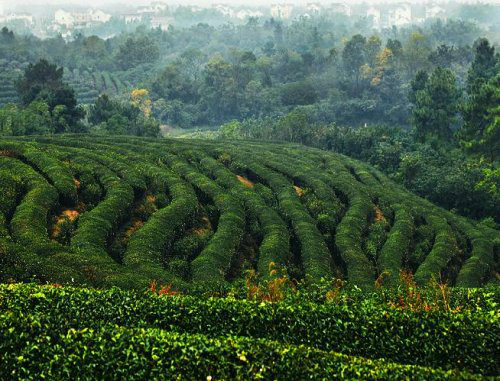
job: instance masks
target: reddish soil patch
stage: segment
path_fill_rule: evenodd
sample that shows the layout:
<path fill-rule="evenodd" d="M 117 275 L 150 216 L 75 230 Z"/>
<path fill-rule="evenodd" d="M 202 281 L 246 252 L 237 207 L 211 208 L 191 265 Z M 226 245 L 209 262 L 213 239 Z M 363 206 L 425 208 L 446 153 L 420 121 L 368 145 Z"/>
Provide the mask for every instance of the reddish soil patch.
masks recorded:
<path fill-rule="evenodd" d="M 139 219 L 136 219 L 132 221 L 130 227 L 125 231 L 124 236 L 127 242 L 133 234 L 143 226 L 145 222 Z"/>
<path fill-rule="evenodd" d="M 202 218 L 201 216 L 201 224 L 198 226 L 191 229 L 188 233 L 189 234 L 193 234 L 199 236 L 205 235 L 206 234 L 212 230 L 212 227 L 210 222 L 207 216 L 203 216 Z"/>
<path fill-rule="evenodd" d="M 15 158 L 19 157 L 18 153 L 14 151 L 10 150 L 0 150 L 0 156 L 9 157 L 11 157 Z"/>
<path fill-rule="evenodd" d="M 81 213 L 77 210 L 71 209 L 64 209 L 66 210 L 62 210 L 60 214 L 56 217 L 55 222 L 52 228 L 51 233 L 51 238 L 55 238 L 58 237 L 61 231 L 61 226 L 65 221 L 69 220 L 70 222 L 74 222 L 78 217 Z"/>
<path fill-rule="evenodd" d="M 247 187 L 249 188 L 253 188 L 254 187 L 254 183 L 250 181 L 250 180 L 245 177 L 238 175 L 236 176 L 239 181 Z"/>

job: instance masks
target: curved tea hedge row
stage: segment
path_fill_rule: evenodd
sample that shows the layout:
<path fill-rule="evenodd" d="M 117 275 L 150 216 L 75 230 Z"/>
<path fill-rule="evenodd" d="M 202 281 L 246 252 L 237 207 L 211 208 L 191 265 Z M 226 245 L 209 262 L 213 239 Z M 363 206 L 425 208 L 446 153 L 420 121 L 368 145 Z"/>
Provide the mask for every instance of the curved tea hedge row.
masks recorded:
<path fill-rule="evenodd" d="M 220 284 L 241 279 L 247 270 L 256 270 L 262 278 L 268 277 L 270 264 L 294 278 L 313 282 L 322 278 L 341 277 L 363 288 L 372 288 L 376 280 L 396 284 L 401 270 L 414 273 L 417 282 L 424 284 L 434 279 L 458 286 L 477 287 L 493 281 L 500 270 L 500 246 L 498 232 L 439 208 L 407 192 L 373 168 L 343 156 L 295 145 L 250 142 L 161 140 L 120 137 L 65 135 L 67 136 L 0 139 L 0 193 L 5 200 L 0 207 L 0 280 L 37 278 L 43 281 L 68 282 L 98 286 L 144 287 L 153 280 L 182 288 L 192 283 Z"/>

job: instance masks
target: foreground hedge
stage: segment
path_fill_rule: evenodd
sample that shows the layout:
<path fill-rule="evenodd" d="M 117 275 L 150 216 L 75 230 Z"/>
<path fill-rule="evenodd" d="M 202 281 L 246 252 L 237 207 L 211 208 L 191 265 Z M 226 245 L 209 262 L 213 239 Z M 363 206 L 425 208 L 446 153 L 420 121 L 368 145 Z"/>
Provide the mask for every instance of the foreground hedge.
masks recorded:
<path fill-rule="evenodd" d="M 457 368 L 486 375 L 500 375 L 500 312 L 493 310 L 457 313 L 427 312 L 418 313 L 397 309 L 392 309 L 368 299 L 352 304 L 320 304 L 305 302 L 260 303 L 226 298 L 208 299 L 185 296 L 181 297 L 163 298 L 118 290 L 96 291 L 82 289 L 39 287 L 31 285 L 0 286 L 0 311 L 9 311 L 20 314 L 38 314 L 55 319 L 63 329 L 97 328 L 106 323 L 132 327 L 157 328 L 186 333 L 201 333 L 209 336 L 232 335 L 268 339 L 296 345 L 304 344 L 318 349 L 371 358 L 384 358 L 393 362 L 449 369 Z"/>
<path fill-rule="evenodd" d="M 49 379 L 62 381 L 119 379 L 134 380 L 254 380 L 260 379 L 279 380 L 410 380 L 478 380 L 485 379 L 478 375 L 396 364 L 381 360 L 371 360 L 318 350 L 304 346 L 285 345 L 271 341 L 232 337 L 212 338 L 202 335 L 179 334 L 155 329 L 132 329 L 116 326 L 105 326 L 94 329 L 66 329 L 54 318 L 41 315 L 26 315 L 7 313 L 0 316 L 0 351 L 4 354 L 0 359 L 0 379 L 36 380 Z"/>

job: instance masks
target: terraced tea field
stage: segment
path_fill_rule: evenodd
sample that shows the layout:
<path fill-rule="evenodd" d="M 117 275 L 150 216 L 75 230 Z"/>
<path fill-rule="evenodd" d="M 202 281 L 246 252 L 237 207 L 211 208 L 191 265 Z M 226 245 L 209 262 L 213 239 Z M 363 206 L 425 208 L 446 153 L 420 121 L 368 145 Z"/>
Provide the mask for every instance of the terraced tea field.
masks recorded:
<path fill-rule="evenodd" d="M 476 287 L 492 282 L 500 269 L 498 232 L 439 208 L 399 187 L 373 168 L 343 156 L 295 145 L 191 140 L 148 140 L 139 138 L 67 135 L 56 137 L 41 137 L 0 140 L 0 243 L 3 279 L 29 280 L 34 277 L 43 281 L 143 289 L 153 280 L 182 289 L 192 284 L 216 284 L 236 281 L 244 276 L 245 270 L 254 269 L 263 279 L 268 276 L 270 262 L 293 278 L 309 281 L 339 277 L 368 290 L 378 280 L 390 285 L 396 283 L 401 269 L 411 272 L 418 284 L 427 284 L 432 277 L 453 286 Z"/>
<path fill-rule="evenodd" d="M 94 103 L 100 94 L 105 93 L 109 95 L 119 95 L 126 94 L 131 87 L 131 85 L 120 80 L 119 76 L 115 74 L 107 72 L 91 71 L 81 71 L 77 69 L 71 70 L 65 69 L 63 77 L 65 82 L 67 82 L 75 91 L 76 98 L 80 104 L 90 104 Z M 0 59 L 0 107 L 12 103 L 18 103 L 18 96 L 15 85 L 15 81 L 22 76 L 24 70 L 28 65 L 28 63 L 9 62 L 5 60 Z"/>

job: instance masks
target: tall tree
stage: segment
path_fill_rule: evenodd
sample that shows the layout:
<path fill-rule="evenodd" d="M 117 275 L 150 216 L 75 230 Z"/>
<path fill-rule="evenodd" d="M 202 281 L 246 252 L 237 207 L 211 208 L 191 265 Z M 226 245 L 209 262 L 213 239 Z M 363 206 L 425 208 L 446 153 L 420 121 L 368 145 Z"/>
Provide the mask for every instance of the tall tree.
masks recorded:
<path fill-rule="evenodd" d="M 464 123 L 459 133 L 460 140 L 465 147 L 473 150 L 477 148 L 480 140 L 484 139 L 485 129 L 493 123 L 493 115 L 490 110 L 498 105 L 497 92 L 497 80 L 492 79 L 497 71 L 497 67 L 498 61 L 495 55 L 494 47 L 490 46 L 488 40 L 482 39 L 475 42 L 475 56 L 467 77 L 467 98 L 461 108 Z"/>
<path fill-rule="evenodd" d="M 465 123 L 459 135 L 462 145 L 470 151 L 484 156 L 493 161 L 494 160 L 498 161 L 500 157 L 500 74 L 482 85 L 477 93 L 466 103 L 462 110 Z"/>
<path fill-rule="evenodd" d="M 81 132 L 82 127 L 79 123 L 80 119 L 84 116 L 84 112 L 77 104 L 74 90 L 63 82 L 63 67 L 59 68 L 54 64 L 42 59 L 36 64 L 31 64 L 25 69 L 24 74 L 16 83 L 17 91 L 22 105 L 26 106 L 37 100 L 45 101 L 48 105 L 53 119 L 54 133 L 69 132 Z"/>
<path fill-rule="evenodd" d="M 493 78 L 498 72 L 498 57 L 495 56 L 495 51 L 494 47 L 490 45 L 489 40 L 482 38 L 477 40 L 474 44 L 475 57 L 469 70 L 467 80 L 467 90 L 469 94 L 473 94 L 479 91 L 481 85 Z"/>
<path fill-rule="evenodd" d="M 425 140 L 433 135 L 449 140 L 452 136 L 452 128 L 456 121 L 460 93 L 456 85 L 456 79 L 453 73 L 448 69 L 437 67 L 425 83 L 424 89 L 415 91 L 414 104 L 412 118 L 416 130 L 417 136 L 420 140 Z M 422 81 L 418 82 L 414 81 L 415 89 L 422 85 Z"/>
<path fill-rule="evenodd" d="M 342 55 L 343 64 L 344 70 L 347 76 L 354 82 L 355 86 L 355 90 L 359 90 L 359 85 L 361 74 L 361 68 L 366 62 L 365 52 L 366 38 L 363 36 L 358 34 L 353 36 L 346 44 L 343 50 Z"/>

